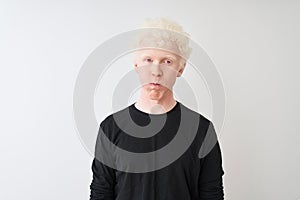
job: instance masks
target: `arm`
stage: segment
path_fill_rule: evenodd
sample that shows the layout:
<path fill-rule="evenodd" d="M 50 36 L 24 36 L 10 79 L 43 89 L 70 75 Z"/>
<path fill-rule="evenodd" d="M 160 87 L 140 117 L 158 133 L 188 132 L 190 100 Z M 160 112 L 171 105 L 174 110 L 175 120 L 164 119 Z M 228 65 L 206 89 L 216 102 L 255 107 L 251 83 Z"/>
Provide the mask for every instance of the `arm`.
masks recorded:
<path fill-rule="evenodd" d="M 108 151 L 104 148 L 100 148 L 105 146 L 103 137 L 105 137 L 103 133 L 105 132 L 110 133 L 111 133 L 109 129 L 110 125 L 106 122 L 108 121 L 103 121 L 100 125 L 97 138 L 95 149 L 95 155 L 92 164 L 93 179 L 90 185 L 90 200 L 113 200 L 114 198 L 114 187 L 116 183 L 115 169 L 106 165 L 101 162 L 100 158 L 106 160 L 107 162 L 107 158 L 111 159 L 112 157 L 111 152 Z"/>
<path fill-rule="evenodd" d="M 95 158 L 94 158 L 92 163 L 92 167 L 93 177 L 92 182 L 90 186 L 91 193 L 90 194 L 90 200 L 113 200 L 114 198 L 115 173 L 113 169 L 105 165 L 99 161 Z"/>
<path fill-rule="evenodd" d="M 212 124 L 210 124 L 210 128 L 206 133 L 211 135 L 206 137 L 205 142 L 202 147 L 204 147 L 200 153 L 202 153 L 202 157 L 200 156 L 201 169 L 198 184 L 199 182 L 199 194 L 200 200 L 224 200 L 223 182 L 222 177 L 224 173 L 222 166 L 222 159 L 220 146 L 217 140 L 217 136 L 214 128 Z"/>

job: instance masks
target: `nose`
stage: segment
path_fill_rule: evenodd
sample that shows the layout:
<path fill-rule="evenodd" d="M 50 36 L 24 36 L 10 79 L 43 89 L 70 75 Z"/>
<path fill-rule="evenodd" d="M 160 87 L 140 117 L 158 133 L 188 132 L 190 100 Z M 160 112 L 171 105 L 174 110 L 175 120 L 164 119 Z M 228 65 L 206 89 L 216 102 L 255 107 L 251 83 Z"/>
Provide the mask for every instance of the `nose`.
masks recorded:
<path fill-rule="evenodd" d="M 160 66 L 159 63 L 155 62 L 153 62 L 151 68 L 151 72 L 153 76 L 160 76 L 158 77 L 162 76 L 162 71 Z"/>

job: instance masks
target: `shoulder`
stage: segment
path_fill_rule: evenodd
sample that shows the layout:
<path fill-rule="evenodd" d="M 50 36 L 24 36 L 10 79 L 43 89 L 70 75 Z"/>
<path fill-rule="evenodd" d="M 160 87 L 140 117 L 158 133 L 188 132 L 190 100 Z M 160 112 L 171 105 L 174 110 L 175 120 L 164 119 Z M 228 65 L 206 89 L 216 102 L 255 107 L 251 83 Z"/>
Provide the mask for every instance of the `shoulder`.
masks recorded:
<path fill-rule="evenodd" d="M 129 111 L 128 113 L 129 107 L 128 105 L 127 107 L 120 109 L 117 111 L 107 114 L 104 118 L 99 124 L 99 132 L 101 128 L 105 135 L 111 139 L 115 138 L 116 135 L 120 128 L 119 129 L 120 124 L 122 128 L 122 124 L 126 124 L 127 122 Z"/>
<path fill-rule="evenodd" d="M 206 116 L 200 112 L 198 111 L 196 111 L 190 108 L 184 104 L 182 103 L 180 103 L 181 109 L 182 109 L 181 112 L 183 112 L 183 111 L 189 115 L 186 116 L 189 116 L 191 118 L 195 118 L 199 120 L 199 128 L 208 128 L 211 124 L 212 126 L 212 122 L 211 119 L 210 119 Z"/>
<path fill-rule="evenodd" d="M 100 123 L 100 126 L 104 126 L 111 125 L 113 124 L 116 118 L 116 117 L 120 117 L 123 116 L 128 113 L 129 112 L 127 112 L 130 106 L 126 106 L 125 108 L 122 108 L 116 111 L 114 111 L 111 113 L 107 114 L 104 118 Z"/>
<path fill-rule="evenodd" d="M 199 154 L 199 158 L 205 157 L 211 150 L 214 147 L 218 148 L 217 147 L 218 143 L 218 139 L 217 134 L 212 121 L 201 113 L 191 109 L 186 106 L 182 104 L 182 109 L 189 113 L 189 119 L 187 120 L 193 120 L 193 118 L 197 118 L 197 123 L 194 123 L 195 128 L 190 130 L 195 130 L 197 131 L 195 144 L 196 144 Z"/>

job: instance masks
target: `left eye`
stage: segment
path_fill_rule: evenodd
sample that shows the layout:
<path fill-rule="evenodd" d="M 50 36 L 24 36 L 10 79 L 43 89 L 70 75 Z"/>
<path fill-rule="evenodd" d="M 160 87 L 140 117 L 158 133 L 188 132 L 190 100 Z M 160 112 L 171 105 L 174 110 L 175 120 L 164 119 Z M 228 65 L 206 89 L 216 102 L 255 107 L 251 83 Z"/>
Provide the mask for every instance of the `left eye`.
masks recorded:
<path fill-rule="evenodd" d="M 166 60 L 165 63 L 168 64 L 172 64 L 172 61 L 170 60 Z"/>

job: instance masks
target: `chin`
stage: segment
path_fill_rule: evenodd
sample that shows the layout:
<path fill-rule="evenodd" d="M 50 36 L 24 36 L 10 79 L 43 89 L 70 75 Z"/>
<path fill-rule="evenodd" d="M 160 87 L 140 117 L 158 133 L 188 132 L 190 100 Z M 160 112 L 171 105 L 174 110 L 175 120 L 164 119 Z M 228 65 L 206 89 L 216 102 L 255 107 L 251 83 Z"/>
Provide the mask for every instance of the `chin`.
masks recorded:
<path fill-rule="evenodd" d="M 149 97 L 149 99 L 154 100 L 160 100 L 161 98 L 160 94 L 159 96 L 153 95 L 150 94 Z"/>
<path fill-rule="evenodd" d="M 150 90 L 149 92 L 148 90 L 148 96 L 149 98 L 154 100 L 155 99 L 159 99 L 163 96 L 161 92 L 157 91 Z"/>

